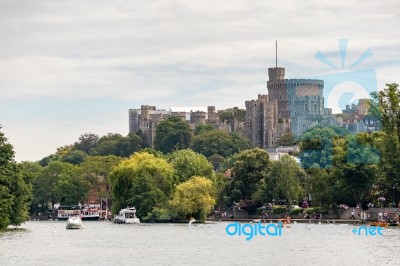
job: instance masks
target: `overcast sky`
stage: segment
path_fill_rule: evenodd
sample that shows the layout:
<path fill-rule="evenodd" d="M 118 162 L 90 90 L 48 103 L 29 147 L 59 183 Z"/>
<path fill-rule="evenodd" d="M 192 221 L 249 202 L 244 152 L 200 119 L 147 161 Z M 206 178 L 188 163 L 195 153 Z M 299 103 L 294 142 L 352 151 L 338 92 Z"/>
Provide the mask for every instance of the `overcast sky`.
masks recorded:
<path fill-rule="evenodd" d="M 159 109 L 174 106 L 201 106 L 214 105 L 219 109 L 237 106 L 243 108 L 245 100 L 256 99 L 258 94 L 266 94 L 267 68 L 275 66 L 275 40 L 278 40 L 278 65 L 286 68 L 286 78 L 300 78 L 339 74 L 347 69 L 369 48 L 373 55 L 350 70 L 357 71 L 368 69 L 376 73 L 377 87 L 382 88 L 385 83 L 399 82 L 400 59 L 399 18 L 400 2 L 396 0 L 376 1 L 354 0 L 338 1 L 228 0 L 177 1 L 95 0 L 0 0 L 0 125 L 16 151 L 16 160 L 38 160 L 56 151 L 57 147 L 74 143 L 82 133 L 91 132 L 103 135 L 109 132 L 126 135 L 128 131 L 128 108 L 139 108 L 143 104 L 156 105 Z M 343 71 L 339 50 L 338 39 L 348 39 L 347 54 Z M 325 55 L 337 69 L 316 59 L 318 51 Z"/>

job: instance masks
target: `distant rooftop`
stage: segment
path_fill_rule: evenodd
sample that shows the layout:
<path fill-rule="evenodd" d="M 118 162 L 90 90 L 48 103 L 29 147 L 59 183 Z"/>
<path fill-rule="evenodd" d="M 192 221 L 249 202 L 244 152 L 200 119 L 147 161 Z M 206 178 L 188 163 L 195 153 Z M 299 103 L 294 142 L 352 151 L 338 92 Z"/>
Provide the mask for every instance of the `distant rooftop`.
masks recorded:
<path fill-rule="evenodd" d="M 191 111 L 194 112 L 198 111 L 207 112 L 207 107 L 170 107 L 170 111 L 173 112 L 181 112 L 190 113 Z"/>

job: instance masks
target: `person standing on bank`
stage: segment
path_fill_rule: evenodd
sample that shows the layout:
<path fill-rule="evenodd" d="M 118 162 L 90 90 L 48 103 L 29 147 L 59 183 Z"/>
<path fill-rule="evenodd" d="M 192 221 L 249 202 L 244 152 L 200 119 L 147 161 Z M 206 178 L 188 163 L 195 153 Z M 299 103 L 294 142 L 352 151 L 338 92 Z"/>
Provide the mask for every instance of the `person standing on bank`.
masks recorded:
<path fill-rule="evenodd" d="M 354 214 L 354 209 L 352 209 L 351 214 L 351 219 L 355 219 Z"/>

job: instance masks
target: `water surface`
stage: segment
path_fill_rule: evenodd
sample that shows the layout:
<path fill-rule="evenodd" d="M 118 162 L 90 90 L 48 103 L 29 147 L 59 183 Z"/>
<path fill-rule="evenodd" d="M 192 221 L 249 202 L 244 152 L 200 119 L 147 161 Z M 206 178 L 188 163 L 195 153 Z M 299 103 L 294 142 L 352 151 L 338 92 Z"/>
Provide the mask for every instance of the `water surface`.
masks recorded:
<path fill-rule="evenodd" d="M 400 228 L 385 228 L 382 236 L 355 235 L 351 230 L 356 227 L 350 225 L 316 224 L 292 224 L 290 228 L 283 228 L 282 236 L 277 237 L 256 235 L 248 242 L 245 236 L 228 236 L 224 228 L 229 224 L 224 222 L 202 225 L 172 224 L 159 224 L 123 225 L 102 221 L 84 222 L 85 229 L 79 230 L 65 230 L 65 222 L 50 221 L 46 222 L 31 221 L 22 225 L 20 229 L 0 233 L 0 265 L 190 265 L 333 265 L 398 265 L 400 258 Z"/>

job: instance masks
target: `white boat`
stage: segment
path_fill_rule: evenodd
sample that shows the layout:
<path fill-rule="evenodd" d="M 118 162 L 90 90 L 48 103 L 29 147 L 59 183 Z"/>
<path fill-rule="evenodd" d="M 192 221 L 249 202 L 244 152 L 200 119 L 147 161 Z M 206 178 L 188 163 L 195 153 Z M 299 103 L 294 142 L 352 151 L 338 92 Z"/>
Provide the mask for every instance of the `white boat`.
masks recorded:
<path fill-rule="evenodd" d="M 114 218 L 114 223 L 123 224 L 123 223 L 130 224 L 140 224 L 140 220 L 136 215 L 136 211 L 135 207 L 127 207 L 127 208 L 120 210 L 119 214 Z"/>
<path fill-rule="evenodd" d="M 84 220 L 99 220 L 100 216 L 100 205 L 92 204 L 84 204 L 82 209 L 81 210 L 81 219 Z"/>
<path fill-rule="evenodd" d="M 69 217 L 77 216 L 81 214 L 81 207 L 78 205 L 71 205 L 67 206 L 59 206 L 57 216 L 58 220 L 68 220 Z"/>
<path fill-rule="evenodd" d="M 82 223 L 82 219 L 78 216 L 70 216 L 67 221 L 66 228 L 67 229 L 82 229 L 83 227 Z"/>
<path fill-rule="evenodd" d="M 100 205 L 92 204 L 84 204 L 83 206 L 77 205 L 63 206 L 59 206 L 58 211 L 58 220 L 67 220 L 69 217 L 74 216 L 80 215 L 82 220 L 99 220 L 100 216 Z"/>

